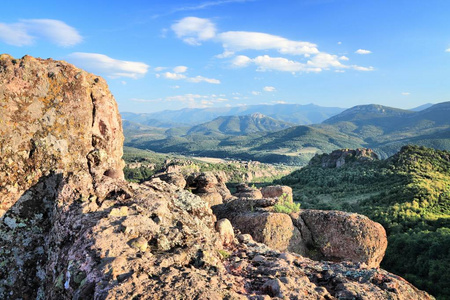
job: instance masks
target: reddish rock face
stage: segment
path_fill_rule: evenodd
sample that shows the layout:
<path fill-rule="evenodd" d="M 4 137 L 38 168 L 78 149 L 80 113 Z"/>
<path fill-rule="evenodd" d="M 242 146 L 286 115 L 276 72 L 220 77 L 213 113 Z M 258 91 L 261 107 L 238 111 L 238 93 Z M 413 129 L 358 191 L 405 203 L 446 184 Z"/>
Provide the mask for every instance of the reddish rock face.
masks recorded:
<path fill-rule="evenodd" d="M 381 224 L 372 221 L 368 218 L 358 214 L 335 211 L 302 210 L 300 216 L 309 231 L 313 241 L 317 248 L 327 260 L 344 261 L 348 261 L 364 263 L 371 268 L 378 268 L 384 256 L 387 245 L 387 239 L 385 230 Z"/>
<path fill-rule="evenodd" d="M 293 198 L 293 193 L 291 187 L 287 186 L 275 185 L 277 186 L 268 186 L 261 189 L 262 197 L 265 198 L 278 198 L 282 196 L 286 198 L 286 200 L 290 199 L 291 202 Z"/>
<path fill-rule="evenodd" d="M 42 176 L 47 176 L 51 173 L 70 174 L 79 182 L 80 189 L 86 196 L 93 188 L 92 179 L 99 181 L 104 174 L 111 177 L 123 179 L 123 171 L 122 150 L 123 138 L 121 121 L 116 102 L 111 94 L 105 81 L 101 78 L 85 72 L 67 63 L 58 61 L 38 59 L 28 56 L 21 59 L 14 59 L 8 55 L 0 55 L 0 158 L 0 202 L 0 217 L 9 209 L 28 188 L 37 183 Z"/>

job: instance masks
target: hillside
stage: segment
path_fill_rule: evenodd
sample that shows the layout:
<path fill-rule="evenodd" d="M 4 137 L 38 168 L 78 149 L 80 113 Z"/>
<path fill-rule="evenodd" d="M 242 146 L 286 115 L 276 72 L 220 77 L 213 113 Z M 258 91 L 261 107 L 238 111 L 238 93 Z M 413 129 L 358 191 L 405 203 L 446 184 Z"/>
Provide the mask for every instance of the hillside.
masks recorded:
<path fill-rule="evenodd" d="M 443 299 L 450 298 L 450 156 L 449 152 L 414 146 L 402 147 L 400 152 L 386 160 L 378 161 L 367 161 L 363 163 L 349 163 L 339 168 L 324 168 L 319 164 L 312 164 L 281 179 L 276 183 L 287 184 L 293 188 L 295 200 L 300 201 L 303 208 L 334 209 L 363 213 L 384 226 L 388 234 L 388 247 L 386 257 L 382 263 L 383 267 L 393 272 L 397 272 L 416 285 Z"/>
<path fill-rule="evenodd" d="M 255 112 L 254 114 L 241 116 L 224 116 L 216 118 L 212 121 L 191 127 L 187 132 L 187 134 L 203 134 L 207 135 L 219 133 L 219 134 L 232 135 L 246 135 L 251 133 L 264 132 L 271 132 L 280 130 L 294 126 L 293 124 L 271 118 Z"/>
<path fill-rule="evenodd" d="M 305 105 L 293 104 L 277 104 L 275 105 L 252 105 L 233 107 L 209 108 L 188 108 L 172 111 L 168 110 L 154 113 L 140 113 L 140 114 L 125 112 L 122 113 L 122 117 L 127 120 L 152 126 L 159 127 L 156 122 L 160 122 L 161 126 L 166 128 L 189 125 L 195 125 L 207 122 L 222 116 L 241 116 L 259 113 L 273 118 L 277 120 L 302 125 L 319 123 L 343 111 L 343 108 L 331 107 L 323 107 L 312 104 Z"/>

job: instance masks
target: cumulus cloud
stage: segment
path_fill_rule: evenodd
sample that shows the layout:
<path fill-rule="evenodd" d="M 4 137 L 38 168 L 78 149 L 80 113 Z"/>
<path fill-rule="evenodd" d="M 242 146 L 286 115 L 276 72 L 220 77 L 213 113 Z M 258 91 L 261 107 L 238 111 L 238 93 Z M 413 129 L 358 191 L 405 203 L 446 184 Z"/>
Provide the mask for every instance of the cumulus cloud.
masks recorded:
<path fill-rule="evenodd" d="M 257 70 L 262 72 L 270 70 L 282 71 L 287 72 L 320 72 L 321 70 L 320 68 L 316 68 L 303 63 L 291 60 L 281 57 L 272 57 L 268 55 L 264 55 L 262 56 L 258 56 L 253 59 L 248 58 L 248 60 L 240 58 L 247 63 L 241 63 L 241 64 L 234 62 L 234 65 L 240 67 L 244 67 L 252 63 L 257 66 Z"/>
<path fill-rule="evenodd" d="M 340 70 L 345 69 L 351 69 L 359 71 L 373 71 L 374 67 L 365 67 L 354 65 L 349 66 L 341 63 L 336 55 L 333 55 L 325 53 L 319 53 L 305 63 L 291 60 L 281 57 L 272 57 L 268 55 L 258 56 L 252 59 L 245 56 L 237 56 L 233 62 L 234 67 L 245 67 L 251 64 L 257 65 L 257 70 L 262 72 L 271 70 L 296 73 L 299 72 L 319 72 L 330 69 L 336 69 Z"/>
<path fill-rule="evenodd" d="M 76 29 L 59 20 L 47 19 L 25 19 L 15 23 L 0 23 L 0 40 L 8 44 L 15 46 L 28 46 L 33 44 L 36 40 L 43 39 L 62 47 L 66 47 L 73 46 L 81 42 L 82 38 Z"/>
<path fill-rule="evenodd" d="M 319 72 L 332 69 L 336 70 L 347 69 L 351 69 L 359 71 L 373 71 L 374 67 L 365 67 L 354 65 L 344 65 L 342 61 L 349 61 L 349 57 L 335 55 L 319 51 L 317 45 L 312 42 L 291 40 L 280 36 L 260 32 L 238 31 L 230 31 L 217 33 L 215 25 L 208 19 L 192 17 L 187 17 L 172 25 L 172 28 L 178 37 L 182 39 L 189 44 L 195 45 L 199 45 L 201 41 L 211 40 L 221 43 L 224 50 L 222 54 L 216 55 L 217 58 L 229 58 L 233 67 L 240 68 L 246 67 L 250 65 L 256 65 L 258 71 L 262 72 L 272 70 L 295 73 L 300 72 Z M 283 55 L 300 56 L 300 58 L 294 60 L 283 57 L 273 57 L 266 54 L 251 58 L 245 55 L 238 55 L 234 56 L 237 52 L 248 51 L 262 51 L 273 50 Z M 372 53 L 368 50 L 360 49 L 355 52 L 361 54 L 367 54 Z"/>
<path fill-rule="evenodd" d="M 319 52 L 316 45 L 310 42 L 298 41 L 294 41 L 278 36 L 265 33 L 241 31 L 230 31 L 218 34 L 217 39 L 222 42 L 224 48 L 226 53 L 236 52 L 246 50 L 276 50 L 283 54 L 300 55 L 311 54 L 315 54 Z"/>
<path fill-rule="evenodd" d="M 205 82 L 213 84 L 219 84 L 221 83 L 220 80 L 211 78 L 207 78 L 202 76 L 195 76 L 197 77 L 193 77 L 187 78 L 187 81 L 195 83 Z"/>
<path fill-rule="evenodd" d="M 355 51 L 356 54 L 367 55 L 365 54 L 370 54 L 373 53 L 369 50 L 361 49 L 359 49 Z"/>
<path fill-rule="evenodd" d="M 401 94 L 404 96 L 409 96 L 410 94 L 410 92 L 402 92 Z M 450 51 L 449 50 L 449 52 L 450 52 Z"/>
<path fill-rule="evenodd" d="M 161 74 L 164 78 L 172 80 L 177 80 L 186 79 L 186 76 L 182 74 L 169 72 L 166 72 Z"/>
<path fill-rule="evenodd" d="M 147 73 L 150 66 L 142 62 L 125 61 L 121 60 L 114 59 L 103 54 L 93 53 L 88 53 L 76 52 L 69 55 L 67 60 L 72 63 L 79 67 L 87 70 L 91 72 L 96 73 L 104 74 L 109 77 L 112 78 L 126 77 L 136 79 L 142 77 Z"/>
<path fill-rule="evenodd" d="M 353 66 L 349 66 L 353 69 L 359 71 L 371 71 L 375 70 L 375 68 L 371 66 L 370 67 L 366 67 L 354 65 L 351 65 Z"/>
<path fill-rule="evenodd" d="M 188 67 L 184 66 L 178 66 L 174 68 L 173 67 L 173 71 L 176 73 L 183 73 L 187 71 Z"/>
<path fill-rule="evenodd" d="M 271 86 L 265 86 L 263 89 L 264 91 L 269 92 L 274 92 L 276 90 L 275 87 Z"/>
<path fill-rule="evenodd" d="M 261 94 L 261 92 L 257 91 L 252 91 L 251 94 L 256 96 Z"/>
<path fill-rule="evenodd" d="M 450 48 L 448 48 L 444 51 L 446 52 L 450 52 Z"/>
<path fill-rule="evenodd" d="M 216 29 L 214 24 L 210 20 L 194 17 L 187 17 L 180 20 L 171 26 L 171 29 L 176 33 L 177 37 L 183 39 L 184 42 L 191 45 L 201 45 L 201 41 L 203 41 L 214 38 L 216 34 Z"/>
<path fill-rule="evenodd" d="M 333 55 L 326 53 L 320 53 L 316 55 L 311 59 L 306 64 L 312 67 L 324 69 L 329 69 L 330 67 L 339 68 L 345 68 L 345 67 L 339 60 L 337 56 L 338 55 Z"/>
<path fill-rule="evenodd" d="M 212 84 L 221 84 L 220 80 L 217 79 L 204 77 L 199 75 L 194 77 L 190 77 L 186 75 L 186 73 L 188 69 L 188 67 L 184 66 L 178 66 L 173 68 L 173 72 L 167 72 L 155 74 L 157 78 L 163 78 L 171 80 L 184 80 L 188 82 L 195 83 L 199 83 L 204 82 Z"/>

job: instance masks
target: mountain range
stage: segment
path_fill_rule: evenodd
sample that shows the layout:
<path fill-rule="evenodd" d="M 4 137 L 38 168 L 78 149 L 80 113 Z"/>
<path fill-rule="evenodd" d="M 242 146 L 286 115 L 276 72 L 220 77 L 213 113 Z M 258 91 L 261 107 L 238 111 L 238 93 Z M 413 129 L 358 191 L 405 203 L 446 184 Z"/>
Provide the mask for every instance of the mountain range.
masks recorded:
<path fill-rule="evenodd" d="M 125 126 L 126 145 L 161 152 L 173 152 L 185 154 L 219 157 L 227 157 L 294 164 L 305 164 L 315 153 L 328 152 L 341 148 L 371 147 L 382 157 L 390 156 L 407 144 L 416 144 L 444 150 L 450 149 L 450 102 L 443 102 L 431 106 L 427 105 L 411 110 L 407 110 L 379 105 L 359 105 L 331 116 L 320 123 L 307 125 L 294 125 L 284 121 L 276 120 L 260 113 L 242 116 L 222 116 L 199 125 L 171 128 L 164 131 L 157 129 L 152 132 L 151 127 L 141 127 L 145 130 L 128 130 L 130 126 Z M 277 111 L 284 111 L 278 105 Z M 311 106 L 317 111 L 318 106 Z"/>
<path fill-rule="evenodd" d="M 207 122 L 219 117 L 228 116 L 240 116 L 249 115 L 257 113 L 279 120 L 299 125 L 312 124 L 319 123 L 345 110 L 345 108 L 333 107 L 324 107 L 312 104 L 303 105 L 297 104 L 276 104 L 274 105 L 250 105 L 234 107 L 204 108 L 187 108 L 179 110 L 169 110 L 153 113 L 138 113 L 122 112 L 121 114 L 123 119 L 134 122 L 156 127 L 161 127 L 165 128 L 188 125 L 196 125 Z"/>

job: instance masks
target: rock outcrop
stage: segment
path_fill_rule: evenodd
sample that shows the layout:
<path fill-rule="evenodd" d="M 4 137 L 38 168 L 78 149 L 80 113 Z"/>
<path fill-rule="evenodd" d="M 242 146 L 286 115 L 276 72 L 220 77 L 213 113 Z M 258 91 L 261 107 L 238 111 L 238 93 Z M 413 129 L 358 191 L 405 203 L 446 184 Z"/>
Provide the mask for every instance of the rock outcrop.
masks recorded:
<path fill-rule="evenodd" d="M 333 211 L 305 210 L 289 214 L 276 212 L 275 206 L 293 200 L 283 196 L 278 198 L 252 199 L 248 198 L 236 199 L 221 205 L 213 207 L 214 213 L 220 218 L 228 218 L 234 226 L 242 232 L 252 235 L 255 241 L 263 243 L 277 250 L 284 251 L 288 250 L 318 260 L 322 259 L 339 262 L 346 261 L 365 264 L 369 267 L 379 267 L 385 253 L 387 245 L 386 233 L 383 227 L 379 224 L 362 215 Z M 277 187 L 267 187 L 268 190 L 288 191 L 279 186 Z"/>
<path fill-rule="evenodd" d="M 263 198 L 274 198 L 283 197 L 292 201 L 293 197 L 293 192 L 291 187 L 287 186 L 275 185 L 277 186 L 268 186 L 261 189 L 262 197 Z"/>
<path fill-rule="evenodd" d="M 378 156 L 372 149 L 364 148 L 359 148 L 355 150 L 351 149 L 344 149 L 336 150 L 328 154 L 316 154 L 310 161 L 309 165 L 317 165 L 323 168 L 338 168 L 343 166 L 348 163 L 363 163 L 368 161 L 379 160 Z"/>
<path fill-rule="evenodd" d="M 204 172 L 202 173 L 194 173 L 187 177 L 187 188 L 210 204 L 210 206 L 214 206 L 223 203 L 223 201 L 227 201 L 231 198 L 231 194 L 226 185 L 226 175 L 222 172 Z"/>
<path fill-rule="evenodd" d="M 67 63 L 26 57 L 17 60 L 3 54 L 0 58 L 1 152 L 0 168 L 2 217 L 0 223 L 0 299 L 265 299 L 269 297 L 299 299 L 433 299 L 427 294 L 417 289 L 401 278 L 382 270 L 351 263 L 316 262 L 295 254 L 279 251 L 253 241 L 250 236 L 242 234 L 234 238 L 226 221 L 221 221 L 215 230 L 216 218 L 208 204 L 199 197 L 177 186 L 155 178 L 140 185 L 124 182 L 122 178 L 121 142 L 123 138 L 116 105 L 103 80 L 80 70 Z M 259 201 L 267 205 L 272 200 Z"/>
<path fill-rule="evenodd" d="M 293 216 L 294 222 L 302 233 L 302 237 L 310 237 L 310 239 L 305 239 L 306 244 L 315 245 L 309 249 L 315 250 L 316 254 L 320 254 L 319 258 L 336 261 L 350 261 L 358 263 L 364 263 L 370 268 L 378 268 L 384 256 L 387 246 L 386 230 L 378 223 L 372 221 L 368 218 L 359 214 L 336 211 L 302 210 L 297 216 Z"/>
<path fill-rule="evenodd" d="M 246 184 L 245 183 L 241 183 L 236 186 L 236 192 L 232 195 L 238 198 L 260 199 L 263 198 L 262 194 L 260 190 L 252 187 L 250 187 Z"/>

